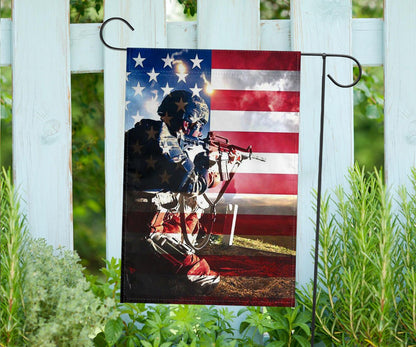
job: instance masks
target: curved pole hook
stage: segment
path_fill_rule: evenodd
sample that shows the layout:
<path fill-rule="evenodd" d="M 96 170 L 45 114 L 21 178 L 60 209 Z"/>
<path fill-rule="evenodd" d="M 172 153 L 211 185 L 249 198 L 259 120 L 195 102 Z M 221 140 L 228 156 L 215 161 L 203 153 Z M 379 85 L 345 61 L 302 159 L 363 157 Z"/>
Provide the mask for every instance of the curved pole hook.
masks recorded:
<path fill-rule="evenodd" d="M 357 65 L 359 70 L 359 74 L 357 78 L 350 84 L 345 85 L 338 82 L 329 74 L 327 76 L 333 83 L 339 87 L 344 88 L 349 88 L 355 86 L 360 80 L 362 76 L 362 69 L 361 65 L 358 60 L 354 57 L 349 55 L 339 54 L 314 53 L 301 53 L 301 55 L 306 56 L 321 56 L 325 61 L 327 56 L 328 57 L 339 57 L 348 58 L 354 61 Z"/>
<path fill-rule="evenodd" d="M 338 83 L 329 73 L 327 76 L 333 83 L 339 87 L 344 88 L 349 88 L 354 86 L 360 81 L 362 74 L 362 69 L 361 65 L 358 60 L 354 57 L 349 55 L 335 54 L 326 54 L 327 57 L 341 57 L 348 58 L 352 60 L 357 64 L 359 71 L 358 77 L 354 80 L 351 84 L 345 85 Z"/>
<path fill-rule="evenodd" d="M 123 22 L 133 31 L 134 31 L 134 29 L 130 23 L 126 20 L 124 18 L 118 17 L 111 17 L 103 22 L 103 24 L 102 24 L 99 32 L 100 38 L 103 44 L 107 47 L 114 50 L 125 51 L 128 49 L 126 48 L 121 48 L 112 46 L 105 42 L 103 35 L 103 30 L 106 25 L 111 21 L 115 20 L 119 20 Z"/>

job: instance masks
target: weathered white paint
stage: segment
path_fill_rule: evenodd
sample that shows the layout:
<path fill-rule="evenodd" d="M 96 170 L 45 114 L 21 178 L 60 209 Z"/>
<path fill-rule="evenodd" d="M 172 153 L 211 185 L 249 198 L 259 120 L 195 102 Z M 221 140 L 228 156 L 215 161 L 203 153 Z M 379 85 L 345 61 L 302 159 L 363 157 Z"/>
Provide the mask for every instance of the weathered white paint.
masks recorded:
<path fill-rule="evenodd" d="M 358 59 L 361 65 L 366 66 L 381 66 L 384 61 L 384 47 L 383 34 L 384 24 L 383 19 L 370 19 L 358 18 L 352 20 L 352 55 Z"/>
<path fill-rule="evenodd" d="M 211 49 L 259 49 L 260 45 L 260 21 L 259 0 L 246 0 L 242 1 L 234 0 L 198 0 L 198 15 L 197 19 L 198 25 L 197 32 L 198 48 Z"/>
<path fill-rule="evenodd" d="M 70 28 L 71 30 L 70 50 L 71 56 L 70 63 L 72 72 L 83 73 L 103 71 L 104 59 L 103 55 L 104 51 L 104 46 L 99 38 L 99 30 L 101 26 L 101 23 L 84 23 L 82 24 L 71 24 Z"/>
<path fill-rule="evenodd" d="M 304 285 L 310 281 L 313 273 L 313 260 L 310 253 L 311 247 L 314 242 L 314 229 L 312 221 L 315 217 L 313 202 L 312 191 L 317 188 L 319 140 L 322 57 L 302 57 L 301 84 L 299 170 L 298 199 L 297 254 L 297 274 L 296 279 L 299 285 Z M 304 52 L 320 52 L 346 54 L 351 54 L 351 0 L 293 0 L 291 4 L 292 34 L 292 49 Z M 353 161 L 353 106 L 352 89 L 339 89 L 327 78 L 326 89 L 326 99 L 323 174 L 323 192 L 345 182 L 345 176 Z M 346 84 L 352 82 L 352 65 L 350 60 L 338 58 L 327 58 L 327 73 L 331 74 L 338 82 Z"/>
<path fill-rule="evenodd" d="M 10 19 L 5 19 L 1 18 L 0 21 L 0 66 L 4 66 L 11 65 L 12 57 L 12 46 L 11 42 L 12 36 L 12 24 Z"/>
<path fill-rule="evenodd" d="M 290 20 L 269 20 L 265 21 L 261 21 L 261 38 L 260 49 L 265 50 L 274 50 L 291 51 L 291 42 L 290 38 L 291 22 Z"/>
<path fill-rule="evenodd" d="M 188 21 L 189 22 L 167 22 L 167 48 L 197 48 L 197 23 Z"/>
<path fill-rule="evenodd" d="M 399 3 L 391 0 L 385 0 L 385 108 L 385 167 L 388 184 L 392 186 L 394 191 L 401 185 L 410 186 L 409 180 L 410 168 L 416 166 L 416 103 L 415 92 L 416 70 L 415 66 L 416 58 L 416 43 L 415 39 L 416 27 L 416 2 L 412 0 L 403 0 Z"/>
<path fill-rule="evenodd" d="M 71 151 L 71 118 L 69 46 L 69 1 L 45 0 L 37 1 L 27 0 L 13 1 L 13 165 L 16 185 L 20 188 L 23 202 L 22 208 L 27 217 L 30 231 L 33 236 L 46 238 L 49 243 L 56 247 L 61 246 L 73 248 Z"/>
<path fill-rule="evenodd" d="M 107 248 L 106 253 L 107 259 L 121 257 L 122 204 L 122 187 L 124 148 L 125 87 L 126 69 L 126 53 L 112 50 L 105 48 L 104 53 L 104 66 L 105 72 L 104 76 L 105 108 L 105 160 L 106 182 L 106 241 Z M 136 29 L 132 32 L 125 24 L 119 21 L 109 22 L 104 31 L 104 36 L 108 43 L 114 46 L 125 47 L 166 47 L 166 14 L 164 0 L 143 0 L 139 1 L 129 0 L 105 1 L 105 19 L 115 16 L 124 18 Z"/>
<path fill-rule="evenodd" d="M 71 42 L 71 73 L 102 72 L 104 67 L 103 58 L 105 48 L 102 44 L 98 34 L 101 23 L 70 24 Z M 384 23 L 382 19 L 360 19 L 352 19 L 352 54 L 359 60 L 362 65 L 373 66 L 381 66 L 384 60 L 383 39 L 383 31 Z M 290 32 L 291 20 L 261 20 L 260 25 L 260 50 L 291 50 Z M 197 22 L 167 22 L 167 48 L 197 48 Z M 0 39 L 2 46 L 0 53 L 0 66 L 6 66 L 11 65 L 11 19 L 0 19 Z"/>

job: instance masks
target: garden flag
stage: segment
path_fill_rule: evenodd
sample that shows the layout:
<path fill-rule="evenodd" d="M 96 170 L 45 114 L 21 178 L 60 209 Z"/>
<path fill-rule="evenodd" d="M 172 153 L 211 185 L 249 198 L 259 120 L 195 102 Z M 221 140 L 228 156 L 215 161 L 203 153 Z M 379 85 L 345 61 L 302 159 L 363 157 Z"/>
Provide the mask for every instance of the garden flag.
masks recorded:
<path fill-rule="evenodd" d="M 282 306 L 294 306 L 295 274 L 295 258 L 300 77 L 300 52 L 128 48 L 127 52 L 125 128 L 124 186 L 121 301 L 128 302 Z"/>

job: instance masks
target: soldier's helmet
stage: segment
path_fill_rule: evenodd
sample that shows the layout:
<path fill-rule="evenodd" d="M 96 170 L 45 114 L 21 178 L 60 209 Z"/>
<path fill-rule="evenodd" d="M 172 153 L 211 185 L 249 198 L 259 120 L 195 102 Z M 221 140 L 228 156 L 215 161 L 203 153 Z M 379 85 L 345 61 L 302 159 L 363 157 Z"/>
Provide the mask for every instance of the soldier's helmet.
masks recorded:
<path fill-rule="evenodd" d="M 195 95 L 193 97 L 190 92 L 182 90 L 177 90 L 172 92 L 164 98 L 157 111 L 163 122 L 165 122 L 170 132 L 174 135 L 181 130 L 188 135 L 197 137 L 200 136 L 200 129 L 208 122 L 209 116 L 209 110 L 205 101 L 201 98 Z"/>

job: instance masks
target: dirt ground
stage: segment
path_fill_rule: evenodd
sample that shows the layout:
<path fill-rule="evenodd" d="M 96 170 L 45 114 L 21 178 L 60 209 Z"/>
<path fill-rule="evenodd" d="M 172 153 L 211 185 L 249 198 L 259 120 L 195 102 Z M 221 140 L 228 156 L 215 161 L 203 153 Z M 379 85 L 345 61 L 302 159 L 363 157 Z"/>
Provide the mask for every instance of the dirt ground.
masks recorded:
<path fill-rule="evenodd" d="M 210 295 L 215 296 L 227 297 L 244 298 L 250 297 L 253 298 L 267 298 L 271 299 L 288 298 L 294 296 L 295 278 L 289 277 L 282 277 L 278 278 L 274 277 L 251 277 L 229 276 L 222 276 L 219 285 Z M 282 256 L 282 254 L 234 246 L 214 245 L 210 245 L 198 253 L 203 257 L 204 254 L 227 255 L 267 256 Z M 295 257 L 285 255 L 288 257 Z"/>

